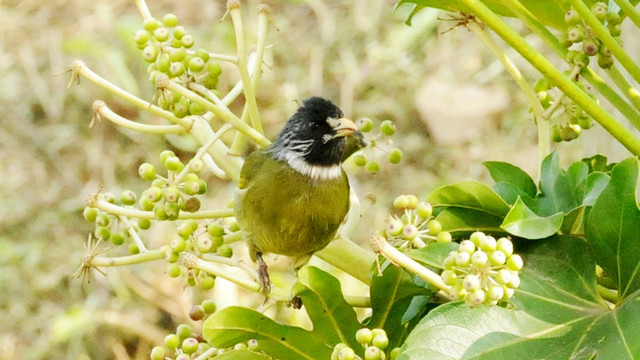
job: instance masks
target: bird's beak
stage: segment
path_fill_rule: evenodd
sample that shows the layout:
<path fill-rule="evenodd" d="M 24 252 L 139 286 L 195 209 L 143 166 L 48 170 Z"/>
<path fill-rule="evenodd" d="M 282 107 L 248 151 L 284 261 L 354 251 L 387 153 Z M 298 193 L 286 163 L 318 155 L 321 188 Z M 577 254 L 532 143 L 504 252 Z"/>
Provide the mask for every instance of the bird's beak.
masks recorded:
<path fill-rule="evenodd" d="M 339 118 L 341 119 L 337 119 L 337 125 L 332 128 L 335 130 L 337 136 L 349 136 L 357 132 L 358 130 L 355 124 L 352 120 L 345 118 Z"/>

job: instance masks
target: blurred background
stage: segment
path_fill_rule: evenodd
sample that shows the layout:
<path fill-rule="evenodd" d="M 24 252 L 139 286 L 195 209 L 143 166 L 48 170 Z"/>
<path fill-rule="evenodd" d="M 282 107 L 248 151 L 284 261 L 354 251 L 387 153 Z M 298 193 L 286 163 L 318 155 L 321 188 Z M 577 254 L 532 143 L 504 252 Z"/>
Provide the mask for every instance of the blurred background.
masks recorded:
<path fill-rule="evenodd" d="M 159 151 L 176 146 L 164 138 L 125 132 L 106 122 L 97 122 L 90 128 L 93 100 L 102 99 L 119 114 L 134 119 L 149 117 L 85 80 L 70 82 L 69 64 L 81 58 L 91 69 L 123 88 L 146 99 L 153 98 L 153 88 L 147 79 L 146 67 L 131 35 L 143 26 L 133 0 L 7 1 L 0 3 L 0 103 L 4 112 L 0 124 L 0 359 L 146 359 L 150 348 L 162 342 L 163 336 L 175 330 L 175 324 L 188 321 L 188 308 L 207 294 L 194 294 L 180 281 L 169 278 L 157 263 L 106 270 L 106 277 L 94 271 L 89 284 L 73 277 L 84 255 L 87 236 L 94 228 L 81 217 L 85 198 L 102 188 L 116 194 L 127 188 L 140 193 L 146 186 L 137 175 L 137 166 L 144 161 L 156 162 Z M 536 132 L 522 94 L 490 52 L 471 33 L 437 10 L 424 10 L 415 17 L 411 28 L 404 23 L 409 8 L 394 9 L 395 1 L 272 1 L 272 19 L 265 73 L 257 96 L 268 135 L 272 139 L 297 106 L 296 101 L 317 94 L 336 100 L 348 117 L 395 120 L 398 130 L 394 145 L 404 150 L 405 159 L 399 167 L 385 164 L 377 177 L 351 166 L 347 169 L 361 202 L 364 220 L 354 240 L 363 244 L 377 226 L 381 227 L 395 195 L 413 193 L 421 197 L 437 187 L 451 182 L 473 179 L 492 184 L 481 162 L 489 160 L 508 161 L 537 176 Z M 155 18 L 174 12 L 199 46 L 214 52 L 233 54 L 235 46 L 230 20 L 221 20 L 225 10 L 225 1 L 162 1 L 149 1 L 148 5 Z M 576 141 L 562 145 L 564 164 L 600 152 L 617 161 L 629 155 L 596 126 Z M 220 207 L 232 196 L 233 184 L 209 178 L 209 195 L 203 206 Z M 250 41 L 255 33 L 257 0 L 243 1 L 246 28 Z M 234 71 L 225 71 L 218 86 L 223 92 L 238 80 Z M 513 58 L 532 82 L 539 76 L 515 54 Z M 148 233 L 149 242 L 163 243 L 163 228 Z M 229 303 L 244 301 L 242 291 L 226 298 Z M 638 49 L 638 39 L 624 39 L 627 48 Z M 241 101 L 235 102 L 232 109 L 241 110 Z"/>

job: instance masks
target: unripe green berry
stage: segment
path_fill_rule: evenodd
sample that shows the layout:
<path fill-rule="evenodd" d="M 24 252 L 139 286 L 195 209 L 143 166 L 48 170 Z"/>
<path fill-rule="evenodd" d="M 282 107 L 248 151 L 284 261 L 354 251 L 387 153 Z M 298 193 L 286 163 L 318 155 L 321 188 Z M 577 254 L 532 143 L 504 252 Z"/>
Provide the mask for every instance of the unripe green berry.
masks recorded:
<path fill-rule="evenodd" d="M 211 276 L 206 276 L 200 280 L 199 285 L 202 290 L 208 290 L 212 289 L 215 285 L 215 278 Z"/>
<path fill-rule="evenodd" d="M 189 170 L 194 173 L 199 173 L 203 170 L 205 166 L 204 162 L 200 159 L 193 159 L 189 161 L 188 166 L 189 166 Z"/>
<path fill-rule="evenodd" d="M 508 300 L 512 298 L 515 293 L 515 290 L 505 285 L 506 286 L 503 286 L 504 293 L 503 300 Z"/>
<path fill-rule="evenodd" d="M 397 164 L 401 162 L 403 158 L 403 154 L 402 150 L 398 149 L 399 148 L 394 148 L 389 154 L 388 158 L 389 162 L 393 164 Z"/>
<path fill-rule="evenodd" d="M 198 182 L 198 183 L 200 187 L 198 193 L 198 194 L 202 194 L 206 193 L 207 188 L 207 184 L 203 179 L 199 179 Z"/>
<path fill-rule="evenodd" d="M 115 202 L 115 196 L 113 193 L 109 192 L 104 192 L 99 195 L 100 199 L 101 199 L 110 203 L 114 204 Z"/>
<path fill-rule="evenodd" d="M 206 237 L 199 237 L 197 241 L 197 248 L 200 253 L 208 253 L 214 250 L 213 243 L 213 242 L 210 238 Z"/>
<path fill-rule="evenodd" d="M 382 350 L 386 349 L 388 347 L 389 341 L 388 337 L 384 334 L 379 334 L 374 337 L 372 341 L 372 345 Z"/>
<path fill-rule="evenodd" d="M 150 353 L 150 360 L 164 360 L 166 355 L 166 349 L 163 347 L 159 346 L 155 346 Z"/>
<path fill-rule="evenodd" d="M 552 141 L 556 142 L 560 142 L 562 141 L 562 137 L 560 135 L 560 130 L 557 124 L 553 124 L 551 128 L 551 132 L 550 136 Z"/>
<path fill-rule="evenodd" d="M 573 63 L 575 58 L 578 53 L 578 51 L 574 50 L 570 50 L 566 53 L 565 57 L 565 61 L 569 63 Z"/>
<path fill-rule="evenodd" d="M 458 253 L 457 251 L 451 251 L 445 258 L 443 261 L 443 266 L 446 268 L 450 268 L 455 266 L 455 261 L 457 257 Z"/>
<path fill-rule="evenodd" d="M 379 335 L 384 334 L 382 335 L 387 336 L 385 330 L 380 328 L 375 328 L 370 331 L 372 331 L 372 335 L 374 338 Z"/>
<path fill-rule="evenodd" d="M 365 348 L 364 359 L 367 360 L 382 360 L 383 358 L 383 353 L 379 348 L 372 346 Z"/>
<path fill-rule="evenodd" d="M 178 22 L 178 19 L 176 15 L 171 13 L 168 13 L 163 16 L 162 22 L 165 26 L 169 27 L 173 27 L 177 26 Z"/>
<path fill-rule="evenodd" d="M 98 226 L 97 228 L 96 226 L 94 233 L 95 237 L 100 239 L 107 240 L 110 238 L 111 234 L 109 227 L 105 226 Z"/>
<path fill-rule="evenodd" d="M 511 280 L 512 276 L 512 272 L 506 269 L 500 269 L 497 273 L 495 277 L 495 279 L 499 284 L 504 285 L 508 284 Z"/>
<path fill-rule="evenodd" d="M 355 358 L 355 353 L 353 349 L 349 348 L 343 348 L 338 354 L 338 359 L 341 360 L 354 360 Z"/>
<path fill-rule="evenodd" d="M 455 264 L 460 267 L 465 267 L 469 266 L 470 262 L 471 255 L 467 252 L 459 252 L 456 257 L 455 260 Z"/>
<path fill-rule="evenodd" d="M 543 78 L 538 79 L 535 84 L 534 87 L 534 91 L 536 92 L 547 91 L 550 87 L 550 85 L 548 79 L 545 77 L 541 77 Z"/>
<path fill-rule="evenodd" d="M 184 48 L 191 48 L 194 44 L 194 38 L 189 34 L 185 34 L 181 39 Z"/>
<path fill-rule="evenodd" d="M 104 213 L 99 213 L 95 220 L 96 226 L 100 227 L 100 226 L 104 227 L 109 225 L 110 223 L 110 218 L 108 214 Z"/>
<path fill-rule="evenodd" d="M 365 166 L 365 171 L 371 174 L 374 174 L 379 172 L 380 170 L 380 165 L 377 161 L 373 160 L 371 160 L 367 162 Z"/>
<path fill-rule="evenodd" d="M 170 263 L 167 267 L 167 273 L 170 277 L 175 278 L 179 276 L 181 272 L 180 266 L 176 263 Z"/>
<path fill-rule="evenodd" d="M 367 328 L 360 328 L 356 333 L 355 337 L 357 342 L 364 345 L 364 344 L 368 344 L 372 342 L 373 336 L 371 330 Z"/>
<path fill-rule="evenodd" d="M 540 91 L 542 92 L 537 92 L 536 95 L 538 98 L 543 108 L 545 108 L 545 109 L 549 107 L 551 102 L 551 98 L 548 92 L 549 91 Z"/>
<path fill-rule="evenodd" d="M 151 223 L 149 219 L 139 219 L 137 223 L 139 229 L 144 230 L 150 229 Z"/>
<path fill-rule="evenodd" d="M 340 352 L 344 349 L 349 348 L 348 345 L 347 345 L 343 343 L 339 343 L 334 346 L 331 357 L 331 360 L 339 360 L 339 357 L 338 359 Z"/>
<path fill-rule="evenodd" d="M 184 74 L 185 70 L 185 65 L 181 62 L 172 62 L 169 68 L 169 75 L 172 77 L 178 77 Z"/>
<path fill-rule="evenodd" d="M 597 2 L 592 5 L 591 10 L 592 12 L 595 16 L 600 22 L 604 22 L 606 18 L 607 12 L 607 4 L 603 2 Z"/>
<path fill-rule="evenodd" d="M 167 169 L 168 170 L 177 172 L 182 170 L 184 167 L 184 165 L 177 156 L 170 156 L 165 160 L 164 164 Z"/>
<path fill-rule="evenodd" d="M 502 237 L 497 240 L 496 246 L 496 250 L 502 251 L 506 256 L 511 256 L 513 253 L 513 244 L 508 238 Z"/>
<path fill-rule="evenodd" d="M 395 218 L 390 218 L 387 224 L 385 231 L 388 235 L 393 236 L 397 236 L 403 233 L 404 223 L 401 221 Z"/>
<path fill-rule="evenodd" d="M 184 183 L 183 189 L 187 195 L 194 195 L 199 193 L 200 189 L 200 184 L 196 181 L 188 181 Z"/>
<path fill-rule="evenodd" d="M 177 349 L 180 344 L 180 339 L 178 335 L 174 334 L 168 334 L 164 339 L 164 346 L 170 350 L 174 350 Z"/>
<path fill-rule="evenodd" d="M 586 117 L 582 117 L 578 118 L 578 125 L 583 129 L 590 129 L 593 125 L 593 121 L 591 117 L 589 116 L 584 116 Z"/>
<path fill-rule="evenodd" d="M 519 287 L 520 283 L 520 277 L 519 277 L 517 272 L 512 272 L 512 276 L 510 281 L 506 285 L 510 288 L 514 289 Z"/>
<path fill-rule="evenodd" d="M 187 33 L 183 26 L 176 26 L 173 30 L 173 34 L 174 38 L 178 39 L 182 39 L 183 36 L 187 34 Z"/>
<path fill-rule="evenodd" d="M 578 43 L 584 40 L 584 32 L 582 28 L 582 26 L 574 26 L 570 28 L 569 28 L 567 32 L 567 39 L 570 41 L 574 43 Z"/>
<path fill-rule="evenodd" d="M 233 254 L 233 250 L 229 244 L 223 244 L 217 249 L 217 253 L 221 256 L 229 258 L 232 257 Z"/>
<path fill-rule="evenodd" d="M 489 287 L 486 294 L 488 299 L 494 300 L 501 300 L 504 296 L 504 290 L 502 286 L 496 285 L 492 285 L 494 286 Z"/>
<path fill-rule="evenodd" d="M 600 47 L 599 51 L 599 55 L 602 56 L 606 57 L 610 57 L 613 55 L 610 49 L 604 45 Z"/>
<path fill-rule="evenodd" d="M 167 203 L 177 203 L 181 196 L 179 189 L 176 187 L 170 186 L 172 187 L 166 187 L 163 191 L 163 197 Z"/>
<path fill-rule="evenodd" d="M 496 250 L 492 252 L 489 256 L 489 261 L 492 265 L 497 266 L 503 265 L 504 264 L 506 260 L 506 256 L 504 252 Z"/>
<path fill-rule="evenodd" d="M 158 51 L 156 47 L 152 45 L 149 45 L 144 48 L 142 53 L 143 59 L 147 62 L 153 62 L 157 59 Z"/>
<path fill-rule="evenodd" d="M 357 166 L 361 167 L 365 166 L 367 162 L 367 158 L 366 157 L 362 152 L 357 152 L 359 153 L 356 153 L 351 156 L 353 163 Z"/>
<path fill-rule="evenodd" d="M 169 55 L 169 60 L 172 62 L 180 62 L 184 60 L 186 56 L 186 51 L 183 49 L 174 49 Z"/>
<path fill-rule="evenodd" d="M 89 207 L 85 207 L 85 209 L 83 211 L 83 215 L 86 221 L 91 222 L 95 222 L 99 212 L 97 208 Z"/>
<path fill-rule="evenodd" d="M 186 248 L 186 241 L 181 237 L 176 237 L 178 238 L 174 238 L 170 243 L 170 246 L 173 251 L 177 253 L 179 253 L 185 250 Z"/>
<path fill-rule="evenodd" d="M 465 298 L 466 303 L 471 306 L 477 306 L 485 302 L 486 298 L 486 294 L 484 290 L 483 290 L 479 288 L 468 293 Z"/>
<path fill-rule="evenodd" d="M 412 194 L 408 194 L 410 195 L 406 195 L 409 202 L 408 206 L 406 207 L 409 209 L 416 209 L 417 205 L 418 207 L 419 202 L 418 198 L 414 195 Z"/>
<path fill-rule="evenodd" d="M 497 242 L 495 238 L 491 236 L 484 236 L 480 241 L 478 245 L 478 247 L 484 251 L 490 252 L 496 250 L 497 246 Z"/>
<path fill-rule="evenodd" d="M 143 30 L 139 30 L 134 33 L 134 40 L 138 45 L 142 45 L 146 44 L 149 38 L 149 34 L 147 31 Z"/>
<path fill-rule="evenodd" d="M 452 234 L 447 231 L 443 231 L 439 233 L 438 233 L 436 237 L 437 237 L 437 242 L 442 243 L 448 243 L 452 242 Z"/>
<path fill-rule="evenodd" d="M 217 307 L 216 303 L 212 300 L 210 299 L 206 299 L 208 300 L 204 300 L 201 304 L 203 308 L 206 313 L 210 314 L 215 312 Z"/>
<path fill-rule="evenodd" d="M 153 31 L 159 27 L 161 25 L 159 21 L 153 18 L 148 18 L 144 20 L 143 25 L 144 29 L 148 31 Z"/>
<path fill-rule="evenodd" d="M 213 237 L 221 237 L 224 235 L 225 231 L 223 227 L 218 224 L 214 222 L 213 222 L 209 224 L 208 223 L 207 229 L 208 233 Z"/>
<path fill-rule="evenodd" d="M 442 230 L 442 226 L 440 222 L 437 220 L 433 219 L 429 221 L 428 221 L 426 225 L 429 235 L 435 235 L 439 234 Z"/>
<path fill-rule="evenodd" d="M 433 208 L 430 203 L 426 202 L 419 202 L 416 207 L 415 209 L 418 216 L 424 219 L 430 218 L 433 213 Z"/>
<path fill-rule="evenodd" d="M 404 210 L 408 208 L 410 204 L 410 201 L 407 195 L 400 195 L 395 198 L 393 202 L 393 206 L 398 210 Z"/>
<path fill-rule="evenodd" d="M 588 66 L 589 64 L 589 57 L 584 53 L 578 53 L 575 57 L 573 63 L 576 66 L 580 68 L 584 68 Z"/>
<path fill-rule="evenodd" d="M 182 350 L 185 354 L 191 354 L 197 351 L 199 343 L 197 339 L 189 337 L 189 338 L 184 339 L 181 346 Z"/>
<path fill-rule="evenodd" d="M 608 12 L 606 15 L 606 20 L 608 25 L 617 25 L 621 23 L 621 19 L 620 15 L 616 12 Z"/>
<path fill-rule="evenodd" d="M 128 252 L 133 255 L 141 253 L 140 252 L 140 250 L 137 244 L 135 243 L 131 243 L 128 247 Z"/>
<path fill-rule="evenodd" d="M 418 230 L 416 226 L 412 224 L 408 224 L 403 227 L 402 234 L 403 238 L 407 240 L 411 240 L 415 239 L 418 234 Z"/>
<path fill-rule="evenodd" d="M 259 344 L 257 340 L 256 339 L 252 339 L 248 341 L 247 344 L 248 349 L 253 351 L 258 350 L 259 346 Z"/>
<path fill-rule="evenodd" d="M 521 256 L 517 254 L 512 254 L 514 255 L 509 256 L 506 262 L 507 267 L 509 270 L 516 271 L 521 270 L 523 266 L 523 260 Z"/>
<path fill-rule="evenodd" d="M 177 226 L 177 232 L 179 236 L 185 239 L 189 237 L 196 230 L 191 227 L 189 223 L 185 222 L 182 223 Z"/>
<path fill-rule="evenodd" d="M 189 62 L 189 70 L 192 72 L 199 72 L 203 70 L 205 66 L 205 63 L 201 58 L 197 57 L 193 57 Z"/>
<path fill-rule="evenodd" d="M 364 133 L 368 132 L 372 130 L 374 125 L 372 120 L 368 118 L 360 118 L 356 121 L 356 125 L 360 131 Z"/>
<path fill-rule="evenodd" d="M 207 75 L 202 81 L 202 83 L 206 88 L 211 90 L 216 88 L 219 81 L 219 77 L 217 76 Z"/>
<path fill-rule="evenodd" d="M 480 282 L 479 278 L 475 275 L 473 274 L 469 274 L 463 278 L 463 286 L 466 290 L 471 292 L 472 291 L 476 289 L 480 288 Z"/>
<path fill-rule="evenodd" d="M 169 33 L 167 29 L 162 27 L 159 27 L 153 31 L 153 38 L 159 42 L 163 42 L 167 40 L 169 36 Z"/>
<path fill-rule="evenodd" d="M 456 282 L 458 277 L 457 276 L 456 272 L 452 270 L 445 270 L 441 273 L 441 277 L 444 283 L 448 285 L 454 285 Z"/>
<path fill-rule="evenodd" d="M 222 71 L 222 69 L 219 63 L 215 61 L 212 61 L 207 64 L 207 72 L 208 72 L 210 76 L 217 78 L 219 77 Z"/>
<path fill-rule="evenodd" d="M 210 56 L 209 52 L 206 49 L 200 48 L 195 51 L 195 56 L 198 57 L 204 61 L 205 63 L 209 61 L 210 57 Z"/>
<path fill-rule="evenodd" d="M 111 233 L 110 239 L 113 244 L 117 246 L 121 245 L 125 242 L 126 238 L 123 232 L 117 232 L 112 234 Z"/>
<path fill-rule="evenodd" d="M 396 347 L 390 352 L 389 359 L 392 360 L 396 360 L 399 356 L 401 352 L 401 348 L 400 347 Z"/>
<path fill-rule="evenodd" d="M 573 9 L 571 9 L 565 13 L 565 18 L 564 16 L 565 22 L 569 25 L 575 25 L 581 23 L 581 18 L 577 11 Z"/>
<path fill-rule="evenodd" d="M 478 250 L 471 255 L 471 263 L 475 266 L 479 268 L 481 268 L 485 266 L 488 262 L 488 258 L 487 254 L 483 251 L 482 250 Z"/>
<path fill-rule="evenodd" d="M 176 335 L 179 337 L 180 341 L 184 341 L 183 340 L 192 336 L 192 331 L 188 324 L 181 324 L 177 326 L 176 331 Z"/>
<path fill-rule="evenodd" d="M 129 190 L 125 190 L 121 195 L 121 202 L 125 205 L 131 206 L 131 205 L 135 204 L 136 200 L 136 195 L 133 191 Z"/>
<path fill-rule="evenodd" d="M 458 251 L 461 252 L 466 252 L 470 254 L 471 254 L 475 251 L 476 247 L 474 243 L 470 240 L 463 240 L 460 244 L 458 248 Z"/>
<path fill-rule="evenodd" d="M 481 232 L 478 231 L 471 234 L 469 240 L 473 242 L 475 244 L 473 245 L 479 246 L 482 240 L 486 235 L 482 232 Z"/>
<path fill-rule="evenodd" d="M 612 67 L 614 63 L 614 61 L 612 57 L 610 56 L 599 56 L 597 62 L 599 67 L 603 69 L 608 69 Z"/>

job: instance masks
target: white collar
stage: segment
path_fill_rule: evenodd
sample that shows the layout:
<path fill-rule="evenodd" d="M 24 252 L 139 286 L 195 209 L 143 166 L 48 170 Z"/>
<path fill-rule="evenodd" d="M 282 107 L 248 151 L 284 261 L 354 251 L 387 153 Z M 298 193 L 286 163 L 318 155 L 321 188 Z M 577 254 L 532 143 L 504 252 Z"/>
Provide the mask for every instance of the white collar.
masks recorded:
<path fill-rule="evenodd" d="M 286 151 L 283 157 L 284 161 L 295 170 L 300 173 L 309 177 L 314 180 L 321 180 L 323 181 L 336 179 L 342 176 L 342 169 L 340 165 L 331 165 L 327 166 L 319 165 L 312 165 L 306 162 L 301 154 L 293 151 Z"/>

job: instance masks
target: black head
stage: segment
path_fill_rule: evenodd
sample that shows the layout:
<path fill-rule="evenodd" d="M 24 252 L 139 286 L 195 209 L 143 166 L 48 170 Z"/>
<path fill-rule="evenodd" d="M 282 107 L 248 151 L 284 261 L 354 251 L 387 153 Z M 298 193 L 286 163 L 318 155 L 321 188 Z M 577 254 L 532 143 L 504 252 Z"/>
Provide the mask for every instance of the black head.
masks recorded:
<path fill-rule="evenodd" d="M 345 137 L 358 133 L 357 129 L 352 121 L 343 118 L 343 112 L 329 100 L 318 97 L 311 97 L 303 102 L 297 111 L 287 122 L 276 140 L 268 150 L 276 159 L 287 160 L 291 157 L 301 157 L 307 164 L 312 165 L 326 166 L 337 165 L 343 160 L 346 141 Z"/>

